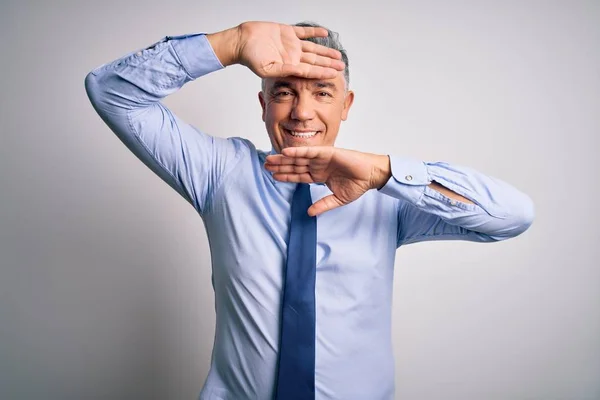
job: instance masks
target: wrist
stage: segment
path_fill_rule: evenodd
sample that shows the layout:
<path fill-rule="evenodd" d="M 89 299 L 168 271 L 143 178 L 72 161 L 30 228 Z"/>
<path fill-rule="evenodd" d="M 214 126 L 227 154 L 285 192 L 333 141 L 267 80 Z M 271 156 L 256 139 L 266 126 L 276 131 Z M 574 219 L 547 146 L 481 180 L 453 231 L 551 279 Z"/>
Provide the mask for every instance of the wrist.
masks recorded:
<path fill-rule="evenodd" d="M 210 44 L 216 56 L 224 67 L 239 63 L 239 26 L 237 26 L 226 30 L 206 35 L 206 37 Z"/>
<path fill-rule="evenodd" d="M 375 155 L 374 162 L 373 173 L 372 188 L 379 190 L 384 187 L 391 177 L 391 166 L 390 159 L 388 155 Z"/>

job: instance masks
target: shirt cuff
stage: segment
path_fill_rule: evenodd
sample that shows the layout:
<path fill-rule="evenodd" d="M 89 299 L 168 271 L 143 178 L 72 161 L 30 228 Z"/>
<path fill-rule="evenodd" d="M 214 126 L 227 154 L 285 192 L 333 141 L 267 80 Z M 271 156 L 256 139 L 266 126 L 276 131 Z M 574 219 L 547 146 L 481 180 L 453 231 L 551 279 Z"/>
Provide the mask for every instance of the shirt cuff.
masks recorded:
<path fill-rule="evenodd" d="M 177 36 L 167 36 L 166 39 L 170 41 L 175 52 L 187 74 L 193 79 L 200 77 L 207 74 L 224 68 L 214 51 L 204 33 Z"/>
<path fill-rule="evenodd" d="M 419 203 L 424 193 L 426 187 L 431 183 L 426 164 L 420 160 L 404 157 L 389 156 L 391 168 L 391 176 L 387 183 L 379 190 L 380 192 L 393 197 L 407 200 L 415 205 Z"/>

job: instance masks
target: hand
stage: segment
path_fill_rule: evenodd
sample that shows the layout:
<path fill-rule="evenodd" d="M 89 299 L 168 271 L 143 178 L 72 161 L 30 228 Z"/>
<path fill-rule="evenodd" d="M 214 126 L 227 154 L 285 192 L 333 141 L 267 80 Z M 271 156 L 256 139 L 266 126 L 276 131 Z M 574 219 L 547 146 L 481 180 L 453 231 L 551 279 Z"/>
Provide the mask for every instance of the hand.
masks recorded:
<path fill-rule="evenodd" d="M 334 78 L 339 71 L 343 71 L 345 67 L 339 51 L 304 40 L 310 37 L 327 37 L 327 30 L 322 28 L 306 27 L 300 27 L 268 22 L 245 22 L 234 28 L 214 34 L 206 35 L 223 65 L 238 63 L 246 66 L 261 78 L 292 76 L 315 79 L 325 79 Z"/>
<path fill-rule="evenodd" d="M 325 183 L 333 193 L 314 203 L 308 210 L 309 215 L 314 216 L 354 201 L 370 189 L 378 189 L 384 186 L 391 176 L 391 170 L 389 157 L 385 155 L 379 155 L 337 148 L 330 146 L 313 146 L 309 147 L 289 147 L 282 150 L 282 154 L 268 155 L 266 159 L 265 168 L 273 173 L 274 179 L 285 182 L 320 183 Z"/>

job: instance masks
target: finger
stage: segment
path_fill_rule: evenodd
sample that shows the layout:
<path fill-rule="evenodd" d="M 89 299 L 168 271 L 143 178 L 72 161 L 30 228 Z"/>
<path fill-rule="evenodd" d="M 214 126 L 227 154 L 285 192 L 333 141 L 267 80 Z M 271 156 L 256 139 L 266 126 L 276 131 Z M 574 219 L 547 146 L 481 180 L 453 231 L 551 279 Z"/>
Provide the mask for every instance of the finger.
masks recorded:
<path fill-rule="evenodd" d="M 308 210 L 308 214 L 311 216 L 315 216 L 344 205 L 342 201 L 333 194 L 324 197 L 313 204 Z"/>
<path fill-rule="evenodd" d="M 301 48 L 303 52 L 316 54 L 322 56 L 338 60 L 341 60 L 341 52 L 337 50 L 305 40 L 303 39 Z"/>
<path fill-rule="evenodd" d="M 274 155 L 270 155 L 266 157 L 267 164 L 273 164 L 278 165 L 282 164 L 289 165 L 293 164 L 296 165 L 310 165 L 310 160 L 299 158 L 298 159 L 284 156 L 285 155 L 278 154 Z"/>
<path fill-rule="evenodd" d="M 295 174 L 293 173 L 274 173 L 273 178 L 279 181 L 285 182 L 302 183 L 315 183 L 310 174 L 308 173 Z"/>
<path fill-rule="evenodd" d="M 283 149 L 282 152 L 283 156 L 297 160 L 298 163 L 302 159 L 312 159 L 317 158 L 325 154 L 329 149 L 322 146 L 301 146 L 299 147 L 288 147 Z"/>
<path fill-rule="evenodd" d="M 337 69 L 332 68 L 316 66 L 305 63 L 298 64 L 280 64 L 269 71 L 266 76 L 279 76 L 283 77 L 288 76 L 295 76 L 310 79 L 332 79 L 336 77 L 338 73 Z"/>
<path fill-rule="evenodd" d="M 329 68 L 333 68 L 340 71 L 344 71 L 345 65 L 342 61 L 319 55 L 312 53 L 307 52 L 301 54 L 300 62 L 312 65 L 324 67 Z"/>
<path fill-rule="evenodd" d="M 283 165 L 265 164 L 265 168 L 269 171 L 279 173 L 297 173 L 295 174 L 305 173 L 309 172 L 309 167 L 304 165 Z"/>
<path fill-rule="evenodd" d="M 327 37 L 328 33 L 327 29 L 319 27 L 308 27 L 292 26 L 298 38 L 303 39 L 314 37 Z"/>

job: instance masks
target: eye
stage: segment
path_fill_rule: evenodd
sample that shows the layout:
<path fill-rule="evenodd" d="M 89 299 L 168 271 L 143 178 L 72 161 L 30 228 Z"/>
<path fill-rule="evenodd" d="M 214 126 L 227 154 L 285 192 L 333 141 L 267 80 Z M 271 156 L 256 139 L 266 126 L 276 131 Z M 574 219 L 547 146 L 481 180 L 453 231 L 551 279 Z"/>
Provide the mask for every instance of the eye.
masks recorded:
<path fill-rule="evenodd" d="M 274 94 L 274 97 L 284 97 L 293 94 L 289 91 L 279 91 Z"/>
<path fill-rule="evenodd" d="M 323 97 L 331 97 L 333 96 L 329 93 L 324 91 L 317 92 L 318 96 Z"/>

